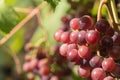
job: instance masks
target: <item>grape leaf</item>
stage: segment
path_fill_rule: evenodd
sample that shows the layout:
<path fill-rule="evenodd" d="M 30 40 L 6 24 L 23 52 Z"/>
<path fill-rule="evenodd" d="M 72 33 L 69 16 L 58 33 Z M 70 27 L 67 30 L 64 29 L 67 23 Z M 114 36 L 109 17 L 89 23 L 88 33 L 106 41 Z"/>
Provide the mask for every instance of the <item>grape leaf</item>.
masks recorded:
<path fill-rule="evenodd" d="M 10 8 L 5 8 L 5 10 L 0 13 L 0 30 L 6 33 L 9 33 L 13 28 L 13 27 L 21 21 L 22 17 L 16 13 L 13 9 L 9 7 Z"/>
<path fill-rule="evenodd" d="M 43 0 L 46 1 L 53 7 L 54 10 L 58 4 L 60 1 L 61 0 Z"/>

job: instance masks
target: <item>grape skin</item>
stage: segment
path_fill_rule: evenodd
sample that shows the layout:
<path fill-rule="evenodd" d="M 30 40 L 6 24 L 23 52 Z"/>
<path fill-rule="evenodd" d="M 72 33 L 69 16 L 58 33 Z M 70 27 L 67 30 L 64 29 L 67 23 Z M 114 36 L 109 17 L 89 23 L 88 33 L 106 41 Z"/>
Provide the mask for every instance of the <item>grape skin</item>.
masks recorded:
<path fill-rule="evenodd" d="M 105 71 L 110 72 L 112 72 L 115 68 L 115 63 L 113 59 L 111 58 L 107 58 L 105 59 L 104 59 L 102 63 L 102 67 Z"/>
<path fill-rule="evenodd" d="M 78 72 L 79 76 L 86 78 L 88 78 L 90 75 L 90 67 L 80 66 L 79 65 Z"/>
<path fill-rule="evenodd" d="M 79 20 L 79 26 L 80 24 L 79 28 L 82 30 L 90 29 L 93 25 L 93 21 L 91 17 L 87 15 L 82 16 Z"/>
<path fill-rule="evenodd" d="M 92 52 L 91 54 L 91 49 L 88 47 L 84 45 L 80 46 L 79 45 L 79 49 L 78 52 L 79 56 L 84 59 L 87 59 L 91 56 Z"/>
<path fill-rule="evenodd" d="M 106 75 L 105 71 L 101 68 L 94 68 L 91 73 L 91 76 L 92 80 L 103 80 L 106 76 Z"/>
<path fill-rule="evenodd" d="M 100 37 L 98 31 L 92 30 L 88 30 L 90 31 L 87 31 L 85 39 L 86 39 L 87 43 L 92 44 L 96 44 L 98 41 Z"/>

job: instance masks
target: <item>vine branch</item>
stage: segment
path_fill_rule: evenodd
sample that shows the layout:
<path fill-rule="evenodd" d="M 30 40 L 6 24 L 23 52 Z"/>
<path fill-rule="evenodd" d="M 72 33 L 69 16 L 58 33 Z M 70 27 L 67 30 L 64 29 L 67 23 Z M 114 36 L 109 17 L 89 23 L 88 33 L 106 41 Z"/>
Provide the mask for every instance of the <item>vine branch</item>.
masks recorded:
<path fill-rule="evenodd" d="M 13 35 L 22 27 L 23 27 L 24 24 L 28 22 L 31 18 L 37 14 L 41 8 L 43 8 L 46 4 L 46 2 L 44 2 L 38 6 L 34 9 L 33 9 L 31 13 L 27 14 L 29 15 L 27 16 L 18 24 L 11 30 L 9 34 L 8 34 L 0 40 L 0 46 L 1 46 Z"/>

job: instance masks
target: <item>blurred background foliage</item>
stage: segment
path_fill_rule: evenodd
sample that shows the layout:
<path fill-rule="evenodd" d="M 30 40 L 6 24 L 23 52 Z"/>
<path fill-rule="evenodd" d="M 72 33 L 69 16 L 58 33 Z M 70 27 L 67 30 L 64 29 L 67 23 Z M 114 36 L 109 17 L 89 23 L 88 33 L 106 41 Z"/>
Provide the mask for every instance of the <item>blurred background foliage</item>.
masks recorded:
<path fill-rule="evenodd" d="M 53 37 L 53 33 L 58 29 L 61 23 L 61 20 L 60 20 L 62 16 L 72 14 L 76 14 L 75 18 L 76 17 L 79 17 L 83 15 L 88 14 L 92 16 L 94 20 L 96 20 L 97 10 L 98 10 L 99 0 L 0 0 L 0 40 L 1 40 L 7 35 L 11 33 L 11 32 L 16 26 L 18 24 L 23 20 L 24 20 L 26 16 L 27 16 L 31 13 L 34 8 L 40 5 L 44 2 L 47 2 L 47 6 L 46 4 L 39 12 L 40 16 L 34 16 L 28 21 L 24 24 L 22 28 L 21 28 L 9 39 L 4 44 L 0 46 L 0 80 L 26 80 L 24 72 L 21 73 L 23 74 L 18 74 L 16 68 L 16 63 L 15 65 L 16 56 L 19 60 L 21 65 L 22 65 L 24 61 L 23 57 L 26 53 L 24 50 L 24 46 L 28 43 L 31 45 L 38 46 L 39 43 L 41 43 L 41 40 L 46 37 L 45 35 L 45 31 L 47 31 L 47 35 L 48 35 L 47 37 L 49 45 L 53 45 L 56 43 Z M 73 70 L 73 75 L 71 79 L 72 80 L 81 80 L 83 79 L 79 77 L 76 72 L 76 68 L 74 69 Z M 103 17 L 106 17 L 107 15 L 107 11 L 103 7 L 102 11 Z M 118 12 L 120 12 L 120 7 L 119 5 Z M 42 45 L 45 45 L 45 43 L 42 43 Z M 72 5 L 71 4 L 71 3 L 76 3 Z M 37 77 L 36 80 L 38 80 Z M 40 21 L 40 25 L 39 23 Z"/>

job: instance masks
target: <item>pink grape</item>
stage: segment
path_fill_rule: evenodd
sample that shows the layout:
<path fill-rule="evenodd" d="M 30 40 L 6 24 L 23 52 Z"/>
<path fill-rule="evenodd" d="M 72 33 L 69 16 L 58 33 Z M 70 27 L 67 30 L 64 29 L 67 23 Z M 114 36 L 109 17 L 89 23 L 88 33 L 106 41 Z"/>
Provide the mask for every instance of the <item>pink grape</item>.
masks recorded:
<path fill-rule="evenodd" d="M 84 45 L 83 45 L 79 47 L 78 53 L 80 57 L 84 59 L 87 59 L 91 56 L 92 52 L 91 54 L 91 49 L 88 47 Z"/>
<path fill-rule="evenodd" d="M 70 25 L 71 29 L 75 30 L 79 29 L 79 18 L 74 18 L 70 21 Z"/>
<path fill-rule="evenodd" d="M 106 72 L 101 68 L 94 68 L 91 73 L 91 76 L 92 80 L 103 80 L 106 76 Z"/>
<path fill-rule="evenodd" d="M 60 42 L 61 34 L 64 32 L 61 30 L 57 30 L 54 34 L 54 39 L 59 42 Z"/>
<path fill-rule="evenodd" d="M 78 34 L 78 31 L 74 31 L 70 33 L 70 41 L 73 43 L 78 43 L 78 36 L 77 38 Z"/>
<path fill-rule="evenodd" d="M 113 59 L 111 58 L 107 58 L 105 59 L 104 59 L 102 63 L 102 67 L 105 71 L 110 72 L 112 72 L 115 68 L 115 63 Z"/>
<path fill-rule="evenodd" d="M 64 56 L 68 55 L 67 54 L 67 48 L 68 44 L 63 44 L 61 45 L 59 50 L 61 55 Z"/>
<path fill-rule="evenodd" d="M 82 30 L 90 29 L 93 25 L 93 21 L 91 17 L 87 15 L 85 15 L 81 17 L 79 21 L 79 26 L 80 24 L 79 28 Z"/>
<path fill-rule="evenodd" d="M 70 33 L 71 32 L 67 31 L 65 32 L 64 32 L 61 34 L 60 41 L 64 43 L 69 43 L 70 41 Z"/>
<path fill-rule="evenodd" d="M 86 39 L 87 43 L 92 44 L 94 44 L 98 42 L 100 37 L 99 32 L 94 30 L 90 30 L 88 31 L 87 31 L 85 39 Z"/>

